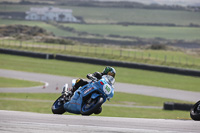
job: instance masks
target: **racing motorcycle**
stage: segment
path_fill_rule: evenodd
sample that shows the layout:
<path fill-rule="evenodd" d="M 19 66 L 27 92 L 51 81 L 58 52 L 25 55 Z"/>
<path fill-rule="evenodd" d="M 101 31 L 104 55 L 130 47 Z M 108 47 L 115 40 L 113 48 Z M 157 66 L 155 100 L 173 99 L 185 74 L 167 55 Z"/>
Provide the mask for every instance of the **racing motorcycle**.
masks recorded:
<path fill-rule="evenodd" d="M 192 119 L 196 121 L 200 121 L 200 99 L 198 102 L 194 104 L 190 111 L 190 115 Z"/>
<path fill-rule="evenodd" d="M 52 112 L 55 114 L 62 114 L 66 112 L 77 114 L 88 115 L 101 113 L 102 109 L 102 104 L 107 101 L 105 100 L 109 100 L 113 97 L 114 93 L 114 90 L 113 85 L 115 81 L 115 80 L 112 76 L 108 75 L 105 75 L 99 80 L 95 77 L 91 75 L 90 78 L 91 81 L 87 84 L 81 87 L 80 87 L 75 91 L 73 96 L 69 95 L 70 90 L 69 92 L 68 84 L 65 84 L 63 88 L 63 92 L 61 96 L 53 103 L 52 108 Z M 72 80 L 72 87 L 75 85 L 76 79 Z"/>

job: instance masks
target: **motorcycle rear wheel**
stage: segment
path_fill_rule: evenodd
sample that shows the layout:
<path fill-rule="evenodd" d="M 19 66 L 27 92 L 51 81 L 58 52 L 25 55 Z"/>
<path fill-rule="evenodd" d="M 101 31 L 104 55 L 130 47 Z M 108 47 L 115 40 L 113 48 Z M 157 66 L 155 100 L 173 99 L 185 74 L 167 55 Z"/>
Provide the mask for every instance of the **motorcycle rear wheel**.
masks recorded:
<path fill-rule="evenodd" d="M 192 119 L 196 121 L 200 121 L 200 101 L 196 102 L 198 103 L 195 103 L 190 111 L 190 115 Z"/>
<path fill-rule="evenodd" d="M 62 97 L 63 99 L 63 95 L 59 97 L 53 104 L 51 110 L 52 108 L 52 113 L 55 114 L 62 114 L 66 112 L 64 108 L 64 101 L 62 102 L 63 101 L 59 101 Z"/>
<path fill-rule="evenodd" d="M 89 103 L 85 103 L 82 107 L 81 110 L 81 114 L 84 115 L 90 115 L 97 112 L 103 103 L 104 101 L 103 97 L 99 97 L 97 98 L 91 101 L 93 102 Z"/>

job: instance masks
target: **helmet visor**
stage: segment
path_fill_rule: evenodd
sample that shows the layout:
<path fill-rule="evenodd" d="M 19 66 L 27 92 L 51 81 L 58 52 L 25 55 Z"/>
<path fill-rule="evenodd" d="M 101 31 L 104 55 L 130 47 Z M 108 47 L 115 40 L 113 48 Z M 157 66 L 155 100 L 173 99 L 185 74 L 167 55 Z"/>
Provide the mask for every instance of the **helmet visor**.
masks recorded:
<path fill-rule="evenodd" d="M 115 77 L 115 73 L 111 72 L 108 72 L 107 75 L 109 75 L 113 77 L 114 79 Z"/>

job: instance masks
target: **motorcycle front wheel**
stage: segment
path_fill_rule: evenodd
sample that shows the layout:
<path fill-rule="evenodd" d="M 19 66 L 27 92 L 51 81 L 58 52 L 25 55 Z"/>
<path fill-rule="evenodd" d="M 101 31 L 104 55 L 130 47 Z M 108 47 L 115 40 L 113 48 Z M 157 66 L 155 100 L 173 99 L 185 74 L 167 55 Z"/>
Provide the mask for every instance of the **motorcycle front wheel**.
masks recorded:
<path fill-rule="evenodd" d="M 59 97 L 53 104 L 51 110 L 52 108 L 52 113 L 55 114 L 61 114 L 65 113 L 64 107 L 64 103 L 65 103 L 63 99 L 63 95 Z"/>
<path fill-rule="evenodd" d="M 81 114 L 84 115 L 91 115 L 91 114 L 96 112 L 100 109 L 98 108 L 101 108 L 102 103 L 103 105 L 104 99 L 101 97 L 97 97 L 99 98 L 93 99 L 88 103 L 84 103 L 81 109 Z"/>
<path fill-rule="evenodd" d="M 192 119 L 196 121 L 200 121 L 200 101 L 196 102 L 198 103 L 195 103 L 190 111 L 190 115 Z"/>

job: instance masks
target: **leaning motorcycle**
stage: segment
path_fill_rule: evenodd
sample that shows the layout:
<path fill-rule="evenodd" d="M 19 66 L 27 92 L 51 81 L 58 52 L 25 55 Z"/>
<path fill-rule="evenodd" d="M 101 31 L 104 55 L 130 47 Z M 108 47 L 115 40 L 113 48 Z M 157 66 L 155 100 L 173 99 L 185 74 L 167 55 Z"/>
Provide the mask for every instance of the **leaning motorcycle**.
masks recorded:
<path fill-rule="evenodd" d="M 190 111 L 190 115 L 192 119 L 196 121 L 200 121 L 200 99 L 198 102 L 194 104 Z"/>
<path fill-rule="evenodd" d="M 114 90 L 113 85 L 115 81 L 115 80 L 112 76 L 108 75 L 105 75 L 101 77 L 103 78 L 99 80 L 98 81 L 96 77 L 90 76 L 91 81 L 87 84 L 81 87 L 75 91 L 73 96 L 71 98 L 70 95 L 67 93 L 69 92 L 68 88 L 68 84 L 65 84 L 63 88 L 63 92 L 61 96 L 53 103 L 52 108 L 52 112 L 55 114 L 62 114 L 66 112 L 85 115 L 97 114 L 101 113 L 102 109 L 102 104 L 113 97 L 114 93 Z M 75 84 L 75 80 L 72 80 L 72 88 Z"/>

